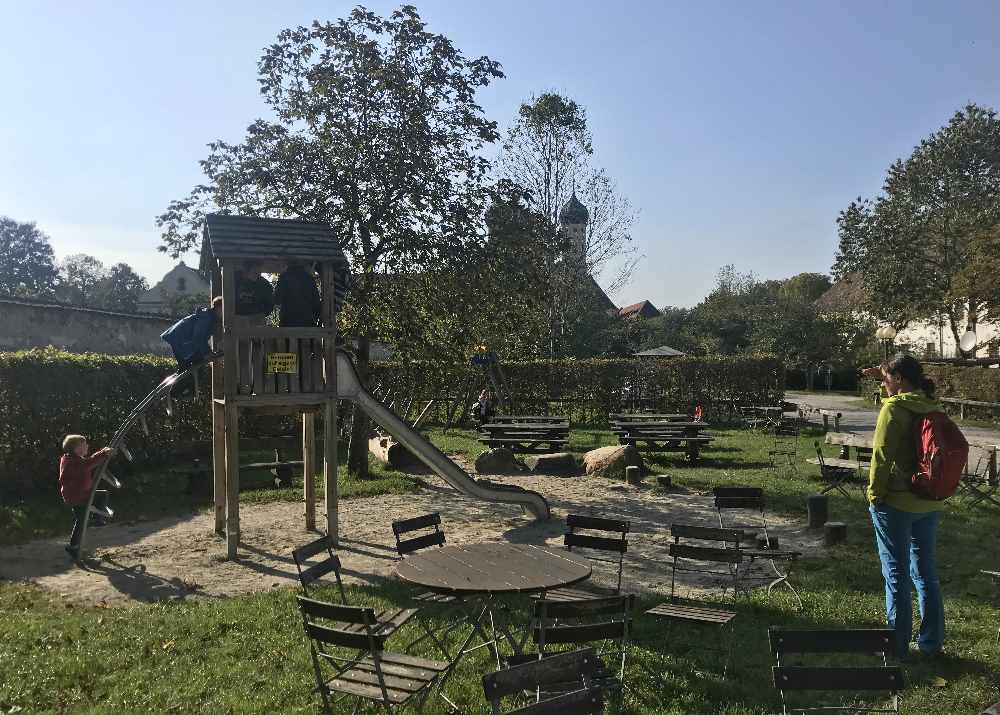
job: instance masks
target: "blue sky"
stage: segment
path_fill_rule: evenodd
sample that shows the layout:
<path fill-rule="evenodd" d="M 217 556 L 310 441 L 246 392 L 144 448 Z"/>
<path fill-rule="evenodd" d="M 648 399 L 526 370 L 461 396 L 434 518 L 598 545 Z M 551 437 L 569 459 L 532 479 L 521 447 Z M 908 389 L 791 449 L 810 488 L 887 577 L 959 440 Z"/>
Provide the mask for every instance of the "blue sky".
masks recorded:
<path fill-rule="evenodd" d="M 507 76 L 480 95 L 488 115 L 506 125 L 523 99 L 547 88 L 564 92 L 588 108 L 598 163 L 605 166 L 640 213 L 633 235 L 643 258 L 630 285 L 613 297 L 620 305 L 647 298 L 657 305 L 695 305 L 711 286 L 718 267 L 730 263 L 768 279 L 830 268 L 836 245 L 835 217 L 853 197 L 877 192 L 887 166 L 969 101 L 1000 107 L 1000 4 L 989 2 L 686 2 L 416 2 L 430 29 L 447 34 L 468 55 L 486 54 L 502 62 Z M 239 140 L 247 123 L 265 111 L 256 86 L 256 62 L 262 49 L 284 27 L 344 16 L 354 3 L 328 2 L 58 2 L 0 0 L 0 62 L 4 77 L 0 132 L 0 215 L 35 221 L 50 235 L 58 257 L 84 250 L 109 263 L 123 259 L 155 281 L 172 263 L 155 250 L 159 239 L 152 220 L 172 198 L 182 197 L 199 179 L 198 163 L 211 139 Z M 368 2 L 373 9 L 388 12 L 396 3 Z"/>

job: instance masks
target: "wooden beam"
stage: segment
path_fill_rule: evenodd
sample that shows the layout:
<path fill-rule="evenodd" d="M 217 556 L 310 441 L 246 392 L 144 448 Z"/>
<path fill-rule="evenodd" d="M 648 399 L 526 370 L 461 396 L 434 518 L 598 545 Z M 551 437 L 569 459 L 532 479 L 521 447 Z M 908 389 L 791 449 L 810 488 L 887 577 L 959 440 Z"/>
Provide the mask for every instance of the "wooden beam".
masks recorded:
<path fill-rule="evenodd" d="M 337 444 L 337 399 L 330 399 L 326 402 L 324 414 L 324 466 L 325 504 L 327 520 L 327 533 L 333 541 L 334 545 L 339 545 L 339 527 L 338 504 L 339 498 Z"/>
<path fill-rule="evenodd" d="M 236 560 L 240 534 L 239 495 L 239 408 L 234 404 L 226 404 L 224 408 L 225 420 L 226 492 L 226 531 L 227 557 L 231 560 Z"/>
<path fill-rule="evenodd" d="M 316 443 L 315 434 L 315 416 L 313 412 L 303 412 L 302 416 L 303 428 L 303 458 L 305 525 L 306 530 L 315 530 L 316 515 L 315 502 Z"/>
<path fill-rule="evenodd" d="M 213 462 L 214 532 L 221 536 L 225 533 L 226 475 L 225 440 L 225 407 L 217 401 L 224 399 L 224 367 L 218 360 L 211 363 L 211 380 L 213 436 Z M 212 272 L 210 287 L 212 299 L 222 295 L 222 273 L 216 265 Z M 222 325 L 217 322 L 212 340 L 214 350 L 222 350 L 223 340 Z"/>

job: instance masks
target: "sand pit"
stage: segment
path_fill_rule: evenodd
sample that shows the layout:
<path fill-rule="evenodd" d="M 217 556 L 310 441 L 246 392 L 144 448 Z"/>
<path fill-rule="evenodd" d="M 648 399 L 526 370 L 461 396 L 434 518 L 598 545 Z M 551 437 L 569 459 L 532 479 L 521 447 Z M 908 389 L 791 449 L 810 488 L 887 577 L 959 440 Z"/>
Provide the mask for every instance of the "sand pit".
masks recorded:
<path fill-rule="evenodd" d="M 241 511 L 242 534 L 238 561 L 225 561 L 225 541 L 214 534 L 211 512 L 130 524 L 115 524 L 90 531 L 94 555 L 85 566 L 74 565 L 63 550 L 64 540 L 53 539 L 0 548 L 0 579 L 33 581 L 68 601 L 83 604 L 122 605 L 194 597 L 221 597 L 294 585 L 297 579 L 291 550 L 317 536 L 303 529 L 302 503 L 245 504 Z M 513 483 L 544 494 L 552 507 L 553 519 L 546 523 L 535 523 L 513 506 L 483 503 L 465 497 L 435 478 L 421 475 L 427 484 L 419 493 L 342 501 L 340 515 L 342 543 L 339 550 L 347 583 L 373 583 L 390 577 L 396 559 L 390 521 L 431 511 L 440 511 L 449 543 L 457 544 L 493 540 L 561 546 L 564 517 L 569 511 L 631 520 L 632 532 L 626 561 L 624 586 L 628 591 L 670 593 L 669 524 L 676 522 L 717 526 L 717 518 L 710 495 L 630 487 L 596 478 L 531 476 L 491 477 L 494 481 Z M 805 524 L 769 514 L 770 535 L 779 537 L 781 548 L 798 550 L 808 557 L 821 551 L 821 536 L 806 531 Z M 595 563 L 594 582 L 612 583 L 613 567 Z M 702 590 L 704 584 L 686 579 L 684 590 Z"/>

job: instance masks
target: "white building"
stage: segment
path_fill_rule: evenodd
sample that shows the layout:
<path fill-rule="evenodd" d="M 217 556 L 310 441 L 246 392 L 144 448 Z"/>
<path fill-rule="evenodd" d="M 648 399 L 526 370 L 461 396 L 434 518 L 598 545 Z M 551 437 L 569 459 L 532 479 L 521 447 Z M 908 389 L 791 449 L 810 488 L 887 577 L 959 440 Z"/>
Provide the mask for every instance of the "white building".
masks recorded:
<path fill-rule="evenodd" d="M 192 296 L 204 296 L 207 302 L 210 290 L 209 282 L 195 269 L 187 266 L 182 260 L 157 283 L 140 297 L 138 301 L 138 308 L 139 312 L 157 314 L 164 313 L 167 305 L 170 301 L 179 297 Z"/>

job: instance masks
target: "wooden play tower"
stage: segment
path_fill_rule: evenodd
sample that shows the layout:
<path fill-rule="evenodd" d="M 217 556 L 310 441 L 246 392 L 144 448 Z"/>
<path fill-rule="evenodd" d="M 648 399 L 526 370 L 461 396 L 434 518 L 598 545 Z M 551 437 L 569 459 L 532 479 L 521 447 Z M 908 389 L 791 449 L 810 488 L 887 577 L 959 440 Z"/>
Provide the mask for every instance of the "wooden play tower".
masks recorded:
<path fill-rule="evenodd" d="M 338 539 L 336 322 L 335 275 L 343 275 L 348 264 L 328 225 L 295 220 L 250 218 L 215 214 L 205 218 L 200 268 L 210 276 L 212 297 L 223 297 L 223 315 L 212 342 L 225 356 L 212 365 L 212 393 L 215 531 L 226 536 L 228 558 L 236 558 L 240 535 L 239 484 L 239 430 L 241 411 L 249 410 L 302 415 L 305 529 L 315 529 L 316 413 L 323 412 L 323 471 L 325 483 L 326 531 L 334 540 Z M 303 327 L 274 327 L 252 323 L 235 313 L 238 273 L 250 267 L 261 272 L 279 274 L 296 262 L 318 275 L 322 306 L 318 325 Z"/>

